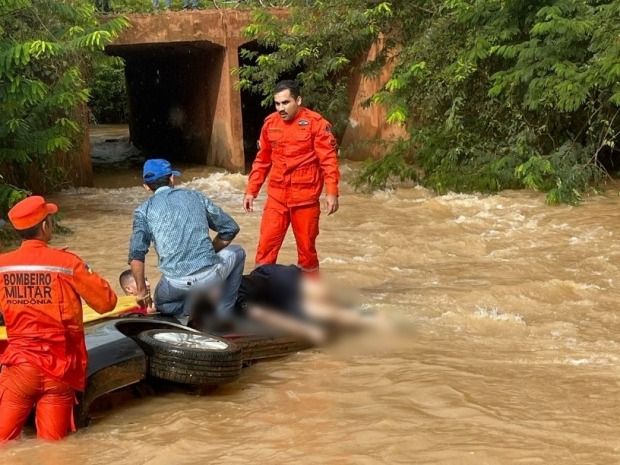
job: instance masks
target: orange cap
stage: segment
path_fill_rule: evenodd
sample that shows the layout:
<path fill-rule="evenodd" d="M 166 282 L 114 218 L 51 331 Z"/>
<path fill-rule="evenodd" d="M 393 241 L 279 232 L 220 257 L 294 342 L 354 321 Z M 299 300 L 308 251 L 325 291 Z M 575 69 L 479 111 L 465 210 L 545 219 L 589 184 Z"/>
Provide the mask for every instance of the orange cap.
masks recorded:
<path fill-rule="evenodd" d="M 45 219 L 48 215 L 56 213 L 58 209 L 57 205 L 50 203 L 46 203 L 44 198 L 40 196 L 31 196 L 19 202 L 8 212 L 8 216 L 15 229 L 20 230 L 24 230 L 35 226 Z"/>

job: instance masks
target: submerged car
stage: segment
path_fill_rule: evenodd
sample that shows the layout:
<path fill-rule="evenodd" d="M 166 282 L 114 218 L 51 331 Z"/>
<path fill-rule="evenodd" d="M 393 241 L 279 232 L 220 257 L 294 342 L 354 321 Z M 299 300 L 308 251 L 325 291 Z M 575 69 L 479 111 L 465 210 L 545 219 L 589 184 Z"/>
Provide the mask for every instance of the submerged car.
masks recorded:
<path fill-rule="evenodd" d="M 116 310 L 106 315 L 98 315 L 85 306 L 84 312 L 86 343 L 88 354 L 87 384 L 84 393 L 79 396 L 79 401 L 75 411 L 75 419 L 78 427 L 86 426 L 89 422 L 90 407 L 96 399 L 112 392 L 139 383 L 148 377 L 193 387 L 215 386 L 238 381 L 244 366 L 255 360 L 289 354 L 310 347 L 309 342 L 296 336 L 273 333 L 270 329 L 238 321 L 234 332 L 230 330 L 217 334 L 208 334 L 189 328 L 184 320 L 160 315 L 140 316 L 131 313 L 131 308 L 135 306 L 135 298 L 120 297 Z M 6 329 L 0 325 L 0 353 L 7 347 Z"/>

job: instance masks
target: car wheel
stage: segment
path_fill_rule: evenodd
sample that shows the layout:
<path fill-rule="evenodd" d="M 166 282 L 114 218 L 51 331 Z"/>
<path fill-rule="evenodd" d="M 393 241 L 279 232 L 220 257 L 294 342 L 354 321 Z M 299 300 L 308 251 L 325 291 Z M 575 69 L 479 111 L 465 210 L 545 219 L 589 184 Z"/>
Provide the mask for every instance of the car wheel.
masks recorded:
<path fill-rule="evenodd" d="M 148 370 L 150 375 L 157 378 L 189 385 L 219 385 L 236 381 L 241 375 L 243 359 L 243 350 L 230 341 L 209 334 L 170 329 L 155 329 L 138 333 L 137 340 L 145 352 L 148 358 Z"/>

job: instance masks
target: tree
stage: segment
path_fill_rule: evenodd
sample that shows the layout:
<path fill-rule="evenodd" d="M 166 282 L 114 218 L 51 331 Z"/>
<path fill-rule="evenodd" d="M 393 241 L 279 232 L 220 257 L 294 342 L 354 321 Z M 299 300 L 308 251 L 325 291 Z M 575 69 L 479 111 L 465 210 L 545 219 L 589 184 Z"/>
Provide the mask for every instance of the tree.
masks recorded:
<path fill-rule="evenodd" d="M 125 65 L 124 60 L 119 57 L 109 57 L 106 59 L 100 60 L 87 79 L 90 90 L 89 108 L 94 118 L 98 124 L 110 124 L 127 123 L 129 118 L 129 105 L 125 80 Z"/>
<path fill-rule="evenodd" d="M 241 49 L 241 56 L 246 64 L 238 69 L 240 87 L 264 96 L 263 105 L 267 106 L 273 103 L 272 91 L 276 82 L 283 78 L 296 78 L 304 89 L 304 101 L 310 106 L 321 111 L 333 124 L 336 135 L 342 134 L 347 124 L 350 105 L 348 99 L 348 85 L 353 71 L 360 68 L 359 59 L 364 56 L 371 44 L 378 40 L 382 31 L 381 22 L 392 15 L 389 4 L 382 3 L 372 8 L 365 9 L 366 2 L 359 0 L 342 1 L 315 1 L 312 7 L 302 6 L 290 9 L 290 16 L 283 18 L 274 17 L 268 9 L 256 8 L 253 13 L 253 23 L 245 30 L 246 34 L 257 39 L 261 46 L 260 50 Z M 376 71 L 380 66 L 368 67 L 367 72 Z"/>
<path fill-rule="evenodd" d="M 255 24 L 248 29 L 267 49 L 250 57 L 255 63 L 240 68 L 241 85 L 267 95 L 272 84 L 280 75 L 301 69 L 300 82 L 312 93 L 324 93 L 328 98 L 312 102 L 319 111 L 333 111 L 335 119 L 346 124 L 347 96 L 337 90 L 346 85 L 350 71 L 356 69 L 371 77 L 389 61 L 395 66 L 384 88 L 366 104 L 386 106 L 389 123 L 405 125 L 409 137 L 392 145 L 382 160 L 367 162 L 356 185 L 382 189 L 393 179 L 416 178 L 411 163 L 422 168 L 421 183 L 442 193 L 448 190 L 490 192 L 506 188 L 526 187 L 545 191 L 549 202 L 578 202 L 581 192 L 598 187 L 607 171 L 616 169 L 616 140 L 619 132 L 620 78 L 619 52 L 620 0 L 434 0 L 348 1 L 323 0 L 306 9 L 299 8 L 288 18 L 277 20 L 264 12 L 255 13 Z M 362 64 L 356 61 L 364 48 L 381 40 L 383 47 L 375 62 Z"/>
<path fill-rule="evenodd" d="M 1 0 L 0 5 L 0 166 L 14 183 L 21 182 L 27 187 L 29 178 L 37 171 L 44 177 L 48 186 L 53 187 L 63 180 L 63 171 L 52 161 L 58 153 L 70 153 L 82 131 L 81 113 L 90 95 L 83 78 L 85 69 L 95 60 L 106 44 L 113 40 L 128 23 L 125 18 L 117 18 L 101 23 L 96 19 L 91 1 L 74 0 L 45 1 L 40 0 Z M 3 181 L 0 185 L 0 214 L 4 215 L 14 202 L 27 192 Z"/>

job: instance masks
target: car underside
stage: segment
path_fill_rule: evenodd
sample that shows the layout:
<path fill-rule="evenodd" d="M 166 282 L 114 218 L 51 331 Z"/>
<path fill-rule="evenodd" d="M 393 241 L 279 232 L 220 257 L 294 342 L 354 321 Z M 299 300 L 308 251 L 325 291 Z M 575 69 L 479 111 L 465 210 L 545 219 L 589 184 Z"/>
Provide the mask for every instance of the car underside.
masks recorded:
<path fill-rule="evenodd" d="M 157 380 L 203 393 L 205 388 L 234 382 L 240 377 L 242 368 L 255 360 L 286 355 L 310 347 L 312 343 L 300 337 L 276 332 L 271 328 L 240 320 L 235 321 L 233 326 L 224 331 L 200 332 L 188 327 L 186 319 L 178 319 L 157 314 L 149 316 L 127 315 L 120 317 L 104 318 L 85 324 L 86 346 L 88 353 L 88 363 L 86 389 L 78 397 L 78 403 L 74 409 L 76 427 L 81 428 L 89 424 L 91 407 L 95 401 L 116 391 Z M 2 334 L 0 338 L 0 354 L 7 347 L 5 328 L 1 326 Z"/>
<path fill-rule="evenodd" d="M 219 334 L 203 333 L 187 327 L 185 321 L 159 315 L 149 316 L 129 316 L 107 319 L 85 326 L 86 344 L 88 355 L 87 384 L 75 408 L 75 420 L 78 428 L 86 426 L 89 422 L 89 412 L 94 402 L 101 397 L 123 388 L 154 379 L 194 388 L 201 388 L 235 382 L 241 374 L 242 368 L 255 360 L 285 355 L 311 347 L 310 342 L 297 336 L 277 333 L 270 329 L 238 320 L 233 328 Z M 0 338 L 0 353 L 4 350 L 7 341 Z"/>

